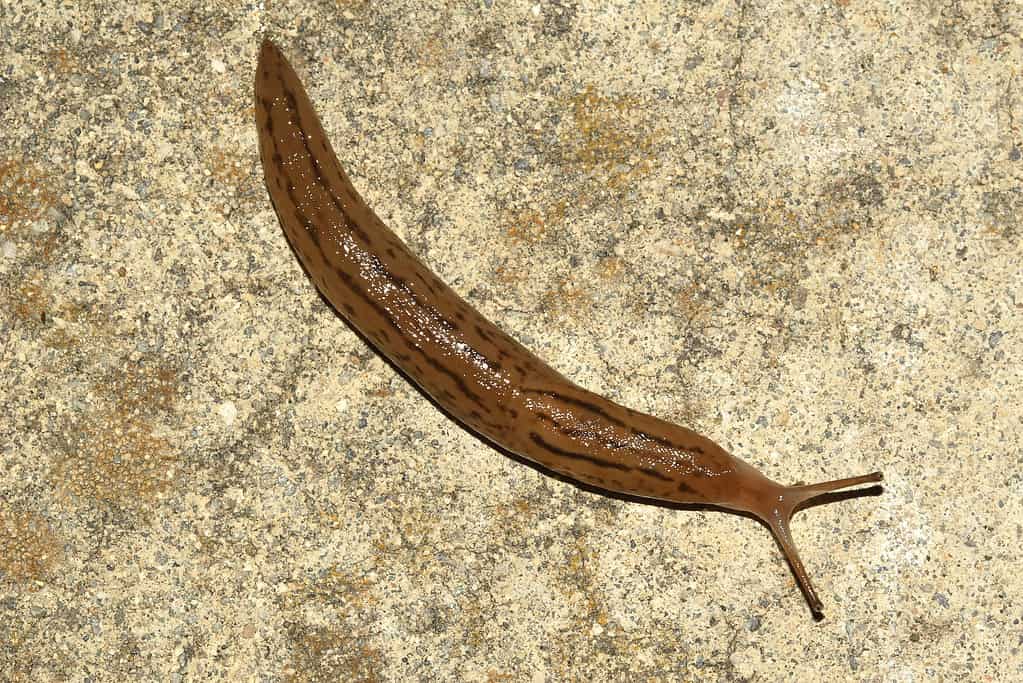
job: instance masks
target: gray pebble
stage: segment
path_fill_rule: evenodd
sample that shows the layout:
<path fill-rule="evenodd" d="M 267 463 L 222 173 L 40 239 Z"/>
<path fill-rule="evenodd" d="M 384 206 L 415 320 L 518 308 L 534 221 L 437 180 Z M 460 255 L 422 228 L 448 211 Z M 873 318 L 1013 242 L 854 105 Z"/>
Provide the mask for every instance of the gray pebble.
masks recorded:
<path fill-rule="evenodd" d="M 934 593 L 934 599 L 940 605 L 945 608 L 949 607 L 949 603 L 948 599 L 944 594 L 940 593 Z"/>
<path fill-rule="evenodd" d="M 792 293 L 792 302 L 795 309 L 800 310 L 804 309 L 808 296 L 808 290 L 801 286 L 797 286 Z"/>

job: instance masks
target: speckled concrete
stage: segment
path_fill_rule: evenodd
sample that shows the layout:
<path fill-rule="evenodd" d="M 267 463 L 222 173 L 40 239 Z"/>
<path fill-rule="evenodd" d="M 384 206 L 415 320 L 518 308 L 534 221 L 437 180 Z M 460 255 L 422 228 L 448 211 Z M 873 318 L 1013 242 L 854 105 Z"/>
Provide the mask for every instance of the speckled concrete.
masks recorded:
<path fill-rule="evenodd" d="M 212 2 L 52 3 L 6 0 L 0 6 L 0 546 L 0 679 L 7 681 L 614 681 L 1007 680 L 1023 677 L 1023 582 L 1018 548 L 1023 534 L 1023 343 L 1023 160 L 1023 8 L 1010 2 L 610 3 Z M 813 481 L 883 469 L 886 493 L 816 508 L 796 518 L 795 534 L 829 616 L 815 624 L 768 532 L 744 517 L 634 505 L 585 492 L 504 458 L 449 421 L 367 348 L 317 297 L 281 236 L 258 169 L 250 92 L 256 49 L 268 31 L 303 74 L 345 164 L 371 204 L 456 290 L 569 377 L 624 404 L 696 427 L 780 481 Z"/>

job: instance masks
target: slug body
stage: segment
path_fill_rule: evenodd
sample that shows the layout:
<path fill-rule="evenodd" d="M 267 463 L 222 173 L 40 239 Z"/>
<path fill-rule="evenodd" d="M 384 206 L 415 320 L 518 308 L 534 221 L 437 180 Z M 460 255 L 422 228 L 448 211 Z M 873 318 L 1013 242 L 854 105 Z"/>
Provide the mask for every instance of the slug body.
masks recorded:
<path fill-rule="evenodd" d="M 562 475 L 605 490 L 656 500 L 711 505 L 756 516 L 772 529 L 816 617 L 822 608 L 789 535 L 788 522 L 796 506 L 823 492 L 881 479 L 878 473 L 822 484 L 788 487 L 773 482 L 708 439 L 688 429 L 621 406 L 572 383 L 478 313 L 428 269 L 362 200 L 340 165 L 298 77 L 278 49 L 269 40 L 262 44 L 255 82 L 255 108 L 261 158 L 269 194 L 284 231 L 302 265 L 324 297 L 381 352 L 458 421 L 499 446 Z"/>

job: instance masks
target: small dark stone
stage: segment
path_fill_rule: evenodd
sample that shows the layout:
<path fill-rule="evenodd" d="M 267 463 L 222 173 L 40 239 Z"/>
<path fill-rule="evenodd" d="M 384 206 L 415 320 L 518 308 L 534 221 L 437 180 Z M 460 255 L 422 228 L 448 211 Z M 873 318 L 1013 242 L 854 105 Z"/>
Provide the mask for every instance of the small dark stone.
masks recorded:
<path fill-rule="evenodd" d="M 794 308 L 798 310 L 802 310 L 806 303 L 808 296 L 808 290 L 801 286 L 797 286 L 792 293 L 791 300 Z"/>
<path fill-rule="evenodd" d="M 761 619 L 758 615 L 754 615 L 748 620 L 747 625 L 748 631 L 755 632 L 759 630 L 761 626 Z"/>
<path fill-rule="evenodd" d="M 940 605 L 945 608 L 949 607 L 949 603 L 948 599 L 944 594 L 940 593 L 934 593 L 934 600 Z"/>
<path fill-rule="evenodd" d="M 1004 334 L 1002 331 L 997 331 L 997 330 L 989 334 L 988 343 L 990 348 L 994 349 L 1000 342 Z"/>

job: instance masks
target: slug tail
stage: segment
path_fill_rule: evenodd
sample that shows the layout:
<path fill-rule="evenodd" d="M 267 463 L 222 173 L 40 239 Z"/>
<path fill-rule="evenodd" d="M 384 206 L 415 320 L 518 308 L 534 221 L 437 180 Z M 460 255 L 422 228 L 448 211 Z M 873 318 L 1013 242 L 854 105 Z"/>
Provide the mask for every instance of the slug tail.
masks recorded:
<path fill-rule="evenodd" d="M 791 535 L 790 524 L 793 514 L 806 503 L 823 494 L 853 486 L 880 482 L 883 478 L 880 471 L 860 476 L 807 485 L 801 485 L 781 488 L 780 493 L 768 510 L 763 511 L 760 516 L 769 527 L 787 560 L 806 599 L 815 620 L 824 619 L 822 604 L 807 573 Z"/>

